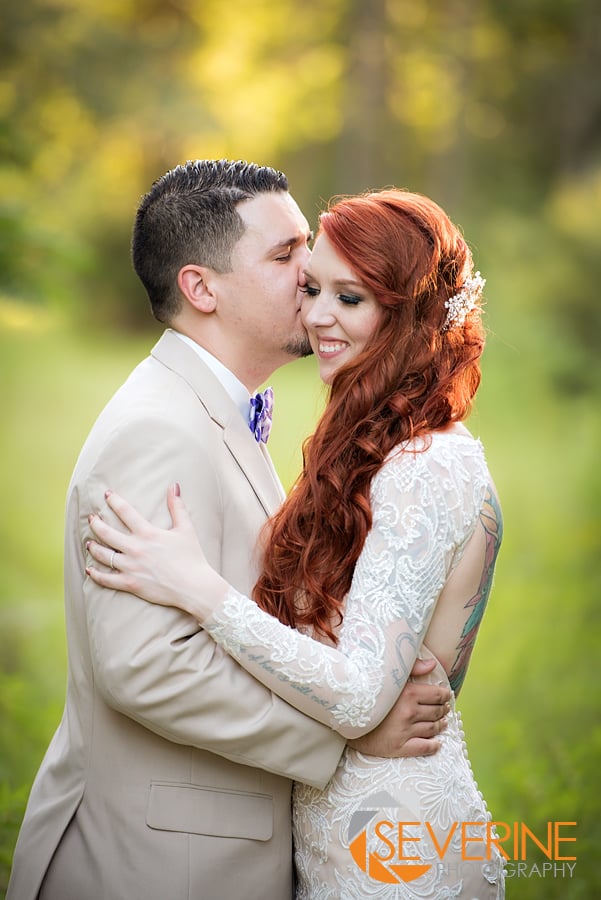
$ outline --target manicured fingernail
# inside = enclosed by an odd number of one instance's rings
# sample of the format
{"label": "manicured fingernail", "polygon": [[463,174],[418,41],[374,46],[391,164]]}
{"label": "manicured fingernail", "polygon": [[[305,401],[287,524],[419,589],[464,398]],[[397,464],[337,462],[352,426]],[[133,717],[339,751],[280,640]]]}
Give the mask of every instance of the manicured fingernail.
{"label": "manicured fingernail", "polygon": [[87,551],[89,551],[89,546],[90,548],[91,541],[87,541],[85,545],[86,552]]}
{"label": "manicured fingernail", "polygon": [[85,569],[85,574],[88,576],[90,576],[90,570],[87,566]]}
{"label": "manicured fingernail", "polygon": [[174,492],[175,496],[179,497],[181,494],[180,484],[179,483],[175,483],[174,486]]}
{"label": "manicured fingernail", "polygon": [[107,489],[105,492],[104,497],[105,495],[105,499],[108,499],[112,492],[110,489]]}

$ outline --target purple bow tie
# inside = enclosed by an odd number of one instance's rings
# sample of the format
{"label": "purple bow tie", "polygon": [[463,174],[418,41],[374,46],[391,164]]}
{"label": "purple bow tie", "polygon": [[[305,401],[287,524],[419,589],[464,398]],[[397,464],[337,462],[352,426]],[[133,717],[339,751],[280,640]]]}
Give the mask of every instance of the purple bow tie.
{"label": "purple bow tie", "polygon": [[264,392],[260,392],[250,398],[249,426],[257,442],[267,442],[271,428],[273,405],[273,388],[267,387]]}

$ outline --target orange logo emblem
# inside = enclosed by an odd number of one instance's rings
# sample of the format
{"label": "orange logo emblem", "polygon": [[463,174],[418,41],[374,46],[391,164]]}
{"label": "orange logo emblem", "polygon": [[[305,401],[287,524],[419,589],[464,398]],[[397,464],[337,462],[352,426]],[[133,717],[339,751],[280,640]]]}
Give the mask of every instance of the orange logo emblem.
{"label": "orange logo emblem", "polygon": [[[431,870],[431,864],[421,864],[419,857],[410,857],[404,861],[399,860],[389,839],[383,830],[386,825],[392,827],[393,823],[379,819],[373,827],[373,821],[383,809],[398,808],[399,804],[384,791],[369,797],[363,808],[354,813],[351,819],[348,832],[349,848],[354,861],[369,877],[382,883],[397,884],[415,880]],[[383,853],[368,848],[368,831],[377,837],[388,850]],[[390,860],[397,858],[396,863]]]}

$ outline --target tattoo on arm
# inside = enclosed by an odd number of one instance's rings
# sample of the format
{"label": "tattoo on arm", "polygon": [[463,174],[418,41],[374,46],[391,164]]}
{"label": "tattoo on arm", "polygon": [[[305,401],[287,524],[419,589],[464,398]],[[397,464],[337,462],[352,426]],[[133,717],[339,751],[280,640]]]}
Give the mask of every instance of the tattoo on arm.
{"label": "tattoo on arm", "polygon": [[495,562],[502,539],[503,528],[502,515],[498,499],[489,486],[480,515],[480,521],[485,533],[485,559],[479,585],[475,593],[465,606],[473,609],[464,627],[457,650],[457,655],[449,674],[450,685],[457,695],[463,683],[480,624],[482,620],[492,585]]}

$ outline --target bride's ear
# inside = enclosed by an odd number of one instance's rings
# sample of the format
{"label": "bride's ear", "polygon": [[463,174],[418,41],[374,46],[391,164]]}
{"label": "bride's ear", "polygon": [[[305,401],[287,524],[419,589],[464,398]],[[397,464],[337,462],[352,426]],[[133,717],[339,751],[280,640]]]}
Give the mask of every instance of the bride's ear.
{"label": "bride's ear", "polygon": [[216,298],[212,288],[212,271],[205,267],[190,264],[181,268],[178,273],[177,280],[179,289],[184,298],[198,311],[204,313],[212,313],[216,307]]}

